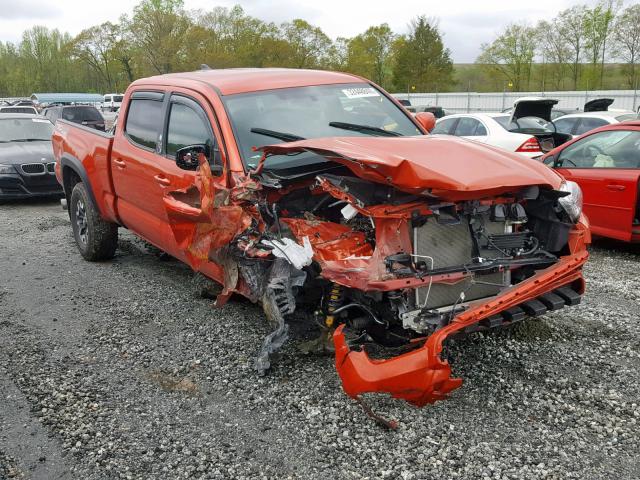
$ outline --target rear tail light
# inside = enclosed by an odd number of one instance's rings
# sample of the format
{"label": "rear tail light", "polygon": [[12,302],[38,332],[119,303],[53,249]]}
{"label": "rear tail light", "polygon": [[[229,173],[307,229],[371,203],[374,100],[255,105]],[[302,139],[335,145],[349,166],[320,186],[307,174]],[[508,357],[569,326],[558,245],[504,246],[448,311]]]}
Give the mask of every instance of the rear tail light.
{"label": "rear tail light", "polygon": [[543,152],[536,137],[531,137],[516,149],[516,152],[523,153],[533,153],[537,152],[539,153]]}

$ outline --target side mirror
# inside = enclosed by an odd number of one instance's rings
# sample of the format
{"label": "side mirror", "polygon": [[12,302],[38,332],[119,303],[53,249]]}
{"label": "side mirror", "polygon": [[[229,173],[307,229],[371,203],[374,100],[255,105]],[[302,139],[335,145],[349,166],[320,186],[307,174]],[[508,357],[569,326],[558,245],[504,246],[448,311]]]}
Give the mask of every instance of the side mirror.
{"label": "side mirror", "polygon": [[176,164],[180,169],[194,171],[198,168],[200,155],[203,155],[208,158],[209,148],[205,145],[190,145],[176,150]]}
{"label": "side mirror", "polygon": [[434,114],[430,112],[420,112],[415,115],[416,120],[427,132],[431,132],[435,127],[436,119]]}
{"label": "side mirror", "polygon": [[199,159],[202,154],[209,162],[210,169],[213,176],[220,176],[223,172],[223,165],[218,162],[213,162],[211,158],[211,149],[208,145],[202,144],[197,144],[184,147],[176,151],[176,164],[180,169],[195,171],[199,166]]}

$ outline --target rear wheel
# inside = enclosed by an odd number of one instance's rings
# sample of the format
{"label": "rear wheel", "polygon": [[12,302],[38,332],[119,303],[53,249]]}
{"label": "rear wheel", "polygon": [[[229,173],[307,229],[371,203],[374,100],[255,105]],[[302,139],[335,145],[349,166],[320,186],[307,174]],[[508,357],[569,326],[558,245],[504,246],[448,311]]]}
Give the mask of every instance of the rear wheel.
{"label": "rear wheel", "polygon": [[103,220],[89,198],[84,183],[77,183],[74,187],[71,196],[71,201],[69,211],[74,238],[82,256],[89,261],[107,260],[113,258],[117,245],[118,234],[117,225]]}

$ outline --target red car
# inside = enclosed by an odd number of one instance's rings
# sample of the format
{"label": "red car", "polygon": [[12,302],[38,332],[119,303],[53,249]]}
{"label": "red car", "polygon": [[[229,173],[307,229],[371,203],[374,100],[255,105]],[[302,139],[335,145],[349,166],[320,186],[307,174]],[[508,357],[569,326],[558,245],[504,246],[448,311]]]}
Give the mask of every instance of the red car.
{"label": "red car", "polygon": [[576,182],[582,189],[584,201],[584,211],[590,222],[592,233],[596,235],[631,242],[640,242],[640,198],[638,194],[640,179],[640,119],[597,128],[554,149],[542,158],[545,164],[553,167],[568,180]]}

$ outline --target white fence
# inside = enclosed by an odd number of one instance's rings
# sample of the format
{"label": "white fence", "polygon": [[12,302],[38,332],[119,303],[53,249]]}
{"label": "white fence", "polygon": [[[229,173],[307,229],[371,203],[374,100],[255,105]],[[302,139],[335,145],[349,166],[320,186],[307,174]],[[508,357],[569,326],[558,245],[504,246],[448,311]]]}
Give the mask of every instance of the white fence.
{"label": "white fence", "polygon": [[610,108],[637,111],[640,106],[640,90],[614,90],[606,91],[572,91],[550,92],[510,92],[488,93],[467,92],[455,93],[400,93],[392,94],[399,99],[408,99],[415,106],[440,106],[451,113],[486,112],[499,112],[511,107],[515,99],[526,96],[546,97],[560,100],[556,108],[563,109],[571,109],[582,108],[587,101],[599,98],[613,98],[614,102]]}

